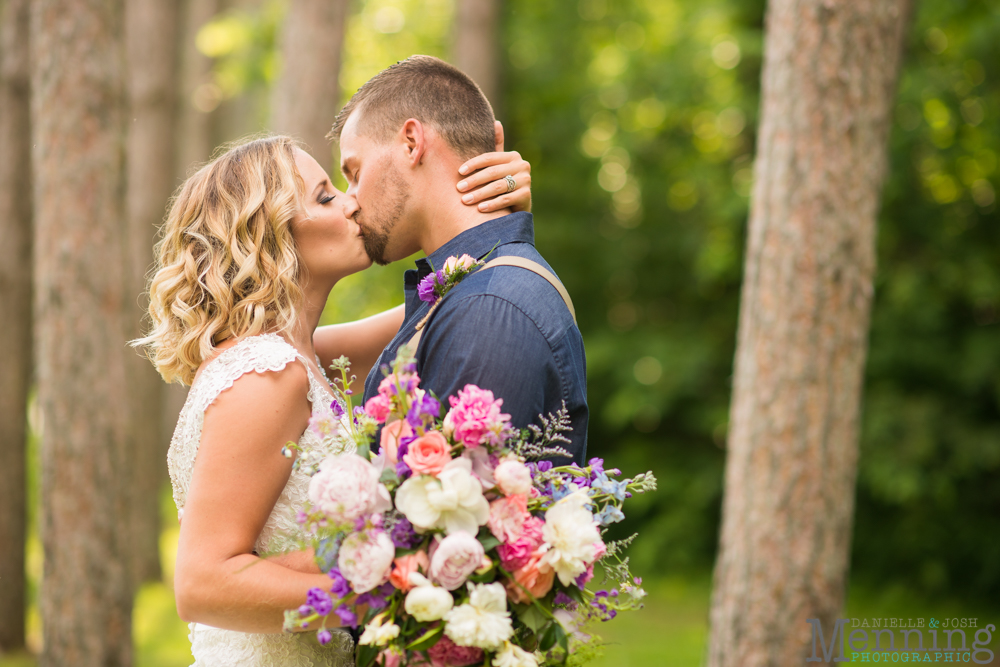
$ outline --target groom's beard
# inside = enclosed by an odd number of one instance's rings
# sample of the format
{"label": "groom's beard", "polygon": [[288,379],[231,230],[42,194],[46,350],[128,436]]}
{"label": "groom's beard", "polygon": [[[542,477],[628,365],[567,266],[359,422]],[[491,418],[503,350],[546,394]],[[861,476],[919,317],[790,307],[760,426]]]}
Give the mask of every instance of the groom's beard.
{"label": "groom's beard", "polygon": [[356,211],[355,220],[361,229],[365,250],[371,260],[378,265],[387,265],[392,260],[386,257],[386,250],[391,234],[405,211],[407,201],[410,195],[408,186],[397,171],[391,165],[391,160],[387,158],[376,166],[381,179],[375,184],[375,191],[381,193],[378,199],[369,203],[366,209]]}

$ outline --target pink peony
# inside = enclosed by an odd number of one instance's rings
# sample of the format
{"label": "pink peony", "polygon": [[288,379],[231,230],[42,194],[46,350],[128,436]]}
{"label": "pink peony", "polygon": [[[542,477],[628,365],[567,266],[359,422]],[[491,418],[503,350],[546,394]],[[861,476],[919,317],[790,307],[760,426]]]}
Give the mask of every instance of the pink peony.
{"label": "pink peony", "polygon": [[390,413],[391,406],[388,397],[380,394],[369,399],[365,405],[365,412],[370,416],[380,423],[384,422]]}
{"label": "pink peony", "polygon": [[535,543],[527,538],[521,537],[521,538],[501,544],[497,547],[497,551],[503,566],[508,572],[512,572],[524,566],[529,560],[532,553],[537,547]]}
{"label": "pink peony", "polygon": [[395,552],[395,547],[390,538],[384,531],[376,530],[350,534],[341,545],[338,558],[338,565],[342,574],[351,584],[354,591],[359,594],[367,592],[387,581]]}
{"label": "pink peony", "polygon": [[496,463],[496,457],[484,449],[476,448],[478,449],[466,449],[462,454],[462,458],[466,458],[472,462],[472,470],[473,474],[480,482],[484,491],[489,490],[496,486],[496,481],[494,477],[494,470]]}
{"label": "pink peony", "polygon": [[400,440],[405,437],[409,437],[413,435],[413,430],[407,421],[403,420],[397,420],[384,426],[381,433],[380,446],[388,461],[395,465],[398,461],[398,451]]}
{"label": "pink peony", "polygon": [[410,554],[398,557],[394,561],[394,567],[390,575],[389,580],[396,588],[404,592],[411,590],[415,586],[409,580],[410,575],[420,570],[427,571],[429,567],[429,559],[426,553],[421,550],[414,554]]}
{"label": "pink peony", "polygon": [[490,505],[490,512],[488,523],[490,530],[495,537],[502,542],[506,542],[515,540],[522,536],[524,523],[530,516],[527,509],[527,501],[525,496],[515,495],[493,501]]}
{"label": "pink peony", "polygon": [[607,553],[607,549],[605,543],[600,540],[594,543],[595,552],[594,561],[595,562],[599,560]]}
{"label": "pink peony", "polygon": [[455,441],[469,448],[474,448],[484,444],[497,446],[505,440],[510,430],[510,415],[499,412],[504,400],[494,398],[493,393],[468,383],[456,396],[448,397],[451,408],[444,419],[444,430],[446,435],[453,437]]}
{"label": "pink peony", "polygon": [[532,480],[530,472],[526,465],[515,458],[511,457],[500,462],[494,472],[494,476],[501,491],[507,496],[518,495],[527,495],[532,490]]}
{"label": "pink peony", "polygon": [[531,540],[537,546],[541,545],[543,541],[543,531],[545,523],[542,519],[533,516],[525,520],[522,529],[522,537]]}
{"label": "pink peony", "polygon": [[392,507],[386,487],[379,483],[380,470],[360,456],[351,453],[329,456],[320,465],[320,470],[310,478],[308,495],[311,503],[335,523],[348,523],[364,515],[384,511]]}
{"label": "pink peony", "polygon": [[431,660],[433,667],[465,667],[483,662],[483,652],[480,648],[458,646],[446,636],[442,636],[440,640],[427,651],[428,656]]}
{"label": "pink peony", "polygon": [[385,377],[380,383],[378,389],[378,393],[386,398],[398,395],[400,388],[406,395],[416,390],[421,380],[417,374],[404,372],[399,374],[391,374]]}
{"label": "pink peony", "polygon": [[432,431],[413,441],[409,444],[407,454],[403,456],[403,460],[415,474],[436,475],[442,471],[446,465],[452,461],[450,447],[446,439],[440,432]]}
{"label": "pink peony", "polygon": [[438,545],[431,557],[429,573],[430,577],[448,591],[455,590],[462,586],[470,575],[482,565],[485,554],[483,546],[476,537],[464,531],[459,531],[445,537]]}
{"label": "pink peony", "polygon": [[514,602],[521,603],[531,602],[524,589],[532,596],[537,599],[546,595],[551,589],[554,583],[555,571],[547,565],[541,562],[542,553],[536,550],[525,565],[513,573],[514,581],[507,584],[508,595]]}
{"label": "pink peony", "polygon": [[387,649],[379,653],[375,662],[383,667],[399,667],[403,656],[397,649],[393,648],[391,649]]}

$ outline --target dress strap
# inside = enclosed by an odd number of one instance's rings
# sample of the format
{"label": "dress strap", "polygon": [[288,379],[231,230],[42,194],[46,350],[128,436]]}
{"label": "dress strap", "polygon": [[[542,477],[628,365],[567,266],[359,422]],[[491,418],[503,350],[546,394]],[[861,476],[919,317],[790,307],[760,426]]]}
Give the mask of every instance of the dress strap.
{"label": "dress strap", "polygon": [[[519,256],[508,255],[499,257],[489,261],[477,272],[500,266],[510,266],[525,269],[537,274],[551,284],[557,291],[567,307],[576,324],[576,318],[575,309],[569,294],[564,286],[555,275],[535,261]],[[417,331],[406,344],[415,352],[418,346],[431,315],[440,304],[447,297],[447,293],[433,305],[426,315],[417,326]]]}

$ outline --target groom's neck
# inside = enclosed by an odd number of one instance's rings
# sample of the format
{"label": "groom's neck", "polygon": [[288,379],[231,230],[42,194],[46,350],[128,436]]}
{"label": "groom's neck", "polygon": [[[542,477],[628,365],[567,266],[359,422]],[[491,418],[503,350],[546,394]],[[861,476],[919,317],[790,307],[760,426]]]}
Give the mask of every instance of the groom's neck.
{"label": "groom's neck", "polygon": [[441,192],[438,197],[429,200],[425,216],[424,232],[421,239],[421,248],[428,256],[460,234],[466,231],[491,220],[510,214],[511,209],[503,209],[487,213],[479,212],[475,205],[469,206],[463,203],[456,189],[453,193]]}

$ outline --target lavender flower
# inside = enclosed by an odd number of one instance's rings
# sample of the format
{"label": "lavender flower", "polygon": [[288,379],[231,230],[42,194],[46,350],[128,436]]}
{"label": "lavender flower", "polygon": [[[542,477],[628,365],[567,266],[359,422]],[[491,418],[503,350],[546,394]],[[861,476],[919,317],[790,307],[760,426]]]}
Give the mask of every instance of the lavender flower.
{"label": "lavender flower", "polygon": [[439,296],[437,287],[445,287],[446,279],[442,271],[437,271],[426,276],[418,285],[418,295],[421,301],[433,304],[438,300]]}
{"label": "lavender flower", "polygon": [[404,517],[400,517],[399,521],[393,526],[390,536],[394,544],[397,548],[408,549],[414,548],[422,541],[422,537],[416,533],[410,521]]}
{"label": "lavender flower", "polygon": [[317,639],[320,645],[324,646],[332,641],[332,634],[328,629],[323,628],[317,632]]}
{"label": "lavender flower", "polygon": [[345,414],[345,410],[339,401],[334,400],[330,405],[331,410],[333,414],[334,418],[339,419]]}
{"label": "lavender flower", "polygon": [[346,578],[342,575],[339,569],[335,567],[330,570],[328,574],[332,581],[331,592],[332,594],[341,599],[347,596],[351,591],[350,585]]}
{"label": "lavender flower", "polygon": [[328,593],[320,588],[311,588],[307,593],[307,600],[306,604],[312,607],[319,615],[324,616],[330,613],[333,608],[333,603]]}
{"label": "lavender flower", "polygon": [[414,401],[407,415],[406,420],[413,429],[424,427],[435,419],[440,416],[440,403],[435,398],[425,393],[422,398]]}
{"label": "lavender flower", "polygon": [[340,619],[342,623],[345,627],[357,627],[358,621],[356,614],[346,605],[341,605],[335,609],[334,612]]}

